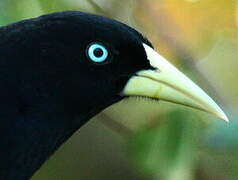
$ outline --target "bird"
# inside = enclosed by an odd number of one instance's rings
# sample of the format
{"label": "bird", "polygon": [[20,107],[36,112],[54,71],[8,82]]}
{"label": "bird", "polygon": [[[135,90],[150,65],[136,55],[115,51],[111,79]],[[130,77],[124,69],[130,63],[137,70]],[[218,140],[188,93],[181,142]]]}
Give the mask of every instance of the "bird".
{"label": "bird", "polygon": [[109,106],[125,98],[146,98],[157,101],[161,100],[183,105],[211,113],[227,121],[227,117],[218,105],[197,85],[157,52],[151,43],[143,34],[123,23],[103,16],[77,11],[56,12],[2,26],[0,30],[0,125],[0,142],[1,146],[0,157],[0,180],[29,180],[33,175],[55,151],[83,125],[93,117]]}

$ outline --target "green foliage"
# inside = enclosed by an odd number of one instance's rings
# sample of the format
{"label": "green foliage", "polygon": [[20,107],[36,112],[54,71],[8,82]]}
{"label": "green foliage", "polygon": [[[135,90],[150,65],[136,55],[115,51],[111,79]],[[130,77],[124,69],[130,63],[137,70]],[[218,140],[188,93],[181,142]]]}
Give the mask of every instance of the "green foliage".
{"label": "green foliage", "polygon": [[[126,131],[118,131],[130,133],[120,136],[111,128],[105,128],[102,124],[99,116],[86,126],[58,151],[55,156],[48,161],[35,176],[32,180],[55,180],[69,178],[73,180],[84,179],[140,179],[185,180],[238,179],[238,134],[237,113],[229,115],[229,111],[235,111],[238,107],[237,61],[238,55],[237,2],[224,0],[217,1],[213,0],[202,1],[183,0],[151,1],[143,0],[139,1],[127,0],[120,1],[114,0],[27,0],[0,0],[0,26],[27,18],[35,17],[46,13],[67,10],[79,10],[113,17],[140,29],[153,43],[159,49],[161,53],[177,65],[183,66],[188,73],[194,75],[194,79],[198,79],[203,86],[210,91],[213,97],[220,95],[219,99],[224,100],[223,104],[228,104],[226,108],[232,123],[228,124],[214,120],[202,113],[197,113],[191,110],[182,108],[178,109],[176,105],[171,106],[165,103],[158,105],[152,104],[128,103],[125,109],[135,108],[131,111],[120,109],[120,105],[112,110],[106,111],[112,119],[116,119]],[[211,123],[205,125],[205,121]]]}
{"label": "green foliage", "polygon": [[199,139],[199,135],[202,131],[199,125],[198,118],[192,114],[179,111],[175,111],[166,115],[166,120],[157,127],[145,129],[136,134],[129,142],[129,147],[130,155],[133,159],[137,166],[139,170],[143,170],[147,174],[149,174],[158,178],[172,180],[191,180],[193,175],[194,169],[196,162],[197,148],[197,144]]}

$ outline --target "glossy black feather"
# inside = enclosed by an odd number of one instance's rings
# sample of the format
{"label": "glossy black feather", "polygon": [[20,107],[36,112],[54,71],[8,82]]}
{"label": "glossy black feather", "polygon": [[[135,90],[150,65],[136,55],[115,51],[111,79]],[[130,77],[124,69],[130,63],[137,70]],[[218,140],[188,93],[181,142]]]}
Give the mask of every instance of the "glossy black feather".
{"label": "glossy black feather", "polygon": [[[142,35],[133,29],[119,22],[102,17],[79,12],[72,11],[68,12],[54,13],[37,18],[23,21],[0,28],[0,141],[1,146],[0,157],[0,179],[5,180],[22,180],[29,179],[32,175],[54,151],[82,125],[95,115],[108,106],[118,101],[122,98],[119,94],[132,74],[139,70],[150,68],[143,48],[142,43],[146,43],[151,45]],[[93,42],[99,42],[104,44],[110,51],[110,58],[106,63],[98,64],[91,62],[86,55],[87,46]]]}

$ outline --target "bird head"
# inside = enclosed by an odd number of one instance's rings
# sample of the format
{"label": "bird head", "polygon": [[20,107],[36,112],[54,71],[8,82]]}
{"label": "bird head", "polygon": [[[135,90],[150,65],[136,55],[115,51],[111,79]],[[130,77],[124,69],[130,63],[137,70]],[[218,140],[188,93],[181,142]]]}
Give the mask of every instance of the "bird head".
{"label": "bird head", "polygon": [[[6,178],[13,177],[13,179],[24,172],[23,177],[30,177],[50,155],[82,125],[95,115],[112,104],[126,97],[146,97],[152,99],[167,101],[188,106],[214,114],[224,120],[228,120],[226,116],[216,103],[198,86],[154,50],[150,42],[134,29],[120,22],[100,16],[73,11],[50,14],[36,18],[22,21],[0,28],[0,60],[1,108],[0,112],[2,124],[2,130],[0,136],[2,150],[1,159],[3,163],[0,167]],[[11,162],[18,163],[12,167]],[[12,168],[4,168],[5,165]]]}
{"label": "bird head", "polygon": [[53,79],[46,87],[50,87],[58,104],[60,104],[66,109],[74,109],[76,113],[90,115],[87,113],[92,112],[91,116],[124,97],[131,96],[136,97],[141,96],[181,104],[211,113],[227,121],[227,117],[215,102],[199,87],[154,50],[150,42],[141,34],[132,28],[122,23],[104,17],[78,12],[73,12],[56,13],[44,16],[30,21],[23,28],[29,31],[29,37],[25,41],[23,47],[25,52],[28,46],[28,51],[35,59],[37,66],[31,66],[39,75],[44,73],[48,76],[44,78]]}

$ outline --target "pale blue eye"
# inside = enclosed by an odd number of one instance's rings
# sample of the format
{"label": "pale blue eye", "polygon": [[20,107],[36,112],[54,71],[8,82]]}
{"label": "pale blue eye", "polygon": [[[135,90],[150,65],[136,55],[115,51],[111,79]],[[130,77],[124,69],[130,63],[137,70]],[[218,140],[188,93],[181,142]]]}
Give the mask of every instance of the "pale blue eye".
{"label": "pale blue eye", "polygon": [[108,50],[102,45],[98,43],[93,43],[95,44],[91,44],[88,49],[88,56],[90,59],[91,60],[94,62],[99,63],[106,61],[108,57]]}

